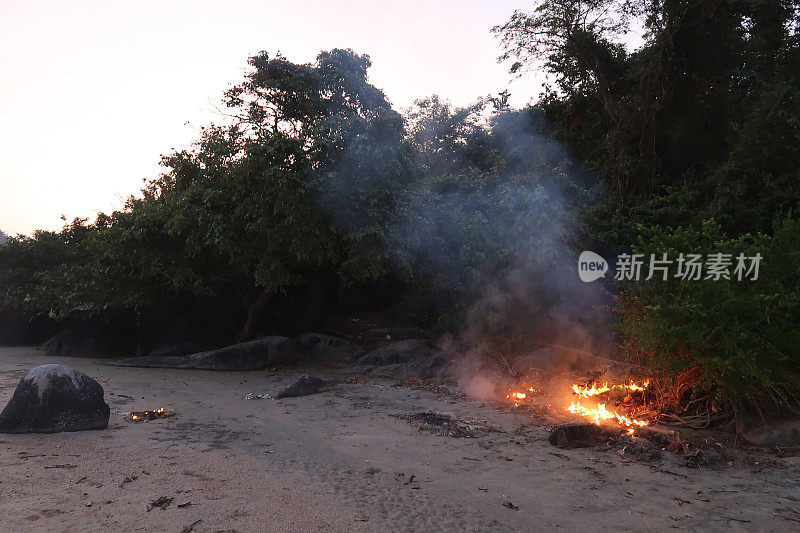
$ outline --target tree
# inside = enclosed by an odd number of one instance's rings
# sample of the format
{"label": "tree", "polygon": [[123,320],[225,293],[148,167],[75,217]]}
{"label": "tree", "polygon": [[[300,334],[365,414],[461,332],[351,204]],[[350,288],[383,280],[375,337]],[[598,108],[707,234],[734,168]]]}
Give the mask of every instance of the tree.
{"label": "tree", "polygon": [[10,237],[0,248],[0,306],[31,316],[49,316],[53,318],[62,318],[72,310],[84,305],[82,295],[87,287],[73,283],[75,273],[80,271],[87,261],[86,242],[90,231],[85,219],[75,219],[72,223],[66,224],[60,232],[38,230],[29,236]]}
{"label": "tree", "polygon": [[559,88],[567,95],[593,92],[598,95],[611,119],[617,121],[622,119],[619,104],[614,98],[621,60],[625,58],[624,48],[611,40],[628,30],[627,11],[622,4],[613,0],[544,0],[539,2],[531,15],[517,10],[505,24],[495,27],[493,31],[500,35],[505,51],[500,60],[516,59],[511,68],[512,73],[519,72],[528,62],[543,63],[546,69],[557,76],[556,80]]}
{"label": "tree", "polygon": [[266,128],[283,131],[301,143],[309,162],[309,173],[305,183],[316,204],[332,228],[344,237],[342,244],[345,248],[339,272],[347,280],[378,279],[389,271],[389,255],[383,243],[397,214],[396,199],[402,195],[403,188],[413,176],[410,170],[410,154],[404,142],[403,118],[391,106],[382,92],[368,83],[367,72],[371,63],[368,56],[355,54],[352,50],[338,49],[320,53],[314,65],[293,65],[280,55],[271,60],[266,52],[253,57],[249,62],[254,69],[244,82],[229,91],[226,103],[249,133],[257,135]]}
{"label": "tree", "polygon": [[[697,223],[709,214],[744,229],[769,230],[772,217],[735,216],[733,205],[743,207],[742,197],[755,194],[758,204],[785,210],[800,200],[796,166],[788,163],[797,148],[798,128],[792,118],[798,108],[798,65],[800,50],[797,32],[800,4],[794,1],[763,2],[759,0],[699,0],[691,3],[669,0],[540,0],[531,14],[516,12],[507,23],[494,29],[501,37],[506,52],[500,59],[516,58],[512,72],[539,61],[556,80],[557,89],[546,94],[541,102],[548,117],[556,123],[556,134],[599,171],[610,185],[616,201],[622,205],[651,200],[657,194],[666,202],[691,197],[696,203],[690,207],[700,214]],[[645,23],[645,42],[638,50],[626,51],[618,38],[627,31],[626,20],[634,15]],[[742,140],[764,157],[744,164]],[[760,134],[767,134],[773,140],[755,145]],[[675,186],[690,194],[673,195]]]}
{"label": "tree", "polygon": [[[272,297],[293,288],[306,287],[312,300],[336,290],[337,275],[351,280],[374,279],[387,272],[388,254],[382,240],[396,208],[394,198],[404,176],[403,119],[393,111],[381,92],[367,83],[368,58],[344,49],[321,53],[314,64],[299,65],[264,53],[249,58],[252,69],[244,81],[227,92],[224,101],[231,119],[227,125],[209,126],[192,149],[175,152],[163,160],[167,172],[147,184],[142,197],[131,197],[124,210],[98,218],[91,248],[96,279],[113,279],[103,306],[147,307],[179,294],[202,296],[236,295],[246,312],[239,339],[249,338],[256,330],[260,314]],[[308,314],[314,315],[313,303],[308,301]]]}

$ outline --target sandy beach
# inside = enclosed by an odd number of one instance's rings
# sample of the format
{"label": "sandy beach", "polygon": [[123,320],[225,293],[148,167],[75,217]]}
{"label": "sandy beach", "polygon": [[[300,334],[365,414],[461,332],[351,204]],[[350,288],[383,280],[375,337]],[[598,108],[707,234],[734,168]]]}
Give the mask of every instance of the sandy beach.
{"label": "sandy beach", "polygon": [[[1,348],[0,353],[0,399],[5,405],[21,376],[36,365],[53,362],[65,364],[100,381],[112,415],[108,430],[53,434],[0,435],[3,475],[0,484],[0,528],[4,531],[439,531],[536,531],[558,529],[565,531],[647,531],[677,529],[712,531],[784,531],[796,528],[800,509],[799,458],[769,460],[767,465],[741,462],[714,468],[690,468],[674,464],[653,465],[600,449],[559,450],[548,443],[548,425],[531,417],[451,394],[422,390],[407,383],[377,378],[348,379],[329,392],[281,400],[243,400],[248,393],[272,393],[294,380],[303,369],[290,368],[273,371],[227,372],[111,367],[102,360],[74,358],[47,358],[34,348]],[[485,422],[499,429],[477,438],[455,438],[423,431],[408,421],[392,416],[432,410]],[[171,418],[133,424],[122,419],[130,411],[160,408],[177,413]],[[318,376],[343,379],[333,371],[318,370]],[[150,504],[162,497],[172,500],[162,508]]]}

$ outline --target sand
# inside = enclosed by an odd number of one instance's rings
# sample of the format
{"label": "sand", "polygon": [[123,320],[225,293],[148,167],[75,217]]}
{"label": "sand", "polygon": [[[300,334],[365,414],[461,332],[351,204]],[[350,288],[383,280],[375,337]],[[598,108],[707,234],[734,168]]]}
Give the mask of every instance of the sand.
{"label": "sand", "polygon": [[[444,393],[419,390],[391,380],[364,378],[317,395],[279,400],[243,400],[247,393],[276,392],[306,369],[228,372],[112,367],[97,359],[49,358],[31,348],[0,348],[0,401],[4,406],[19,379],[37,364],[61,363],[92,376],[103,385],[112,413],[108,430],[46,435],[1,435],[0,522],[1,531],[426,531],[449,530],[476,531],[655,531],[675,528],[698,531],[786,531],[798,528],[800,491],[797,457],[770,464],[734,464],[720,468],[689,468],[673,464],[654,466],[599,449],[559,450],[547,443],[548,427],[526,415],[499,410],[495,406]],[[430,433],[391,415],[431,410],[483,420],[501,429],[478,438],[454,438]],[[129,411],[163,407],[177,412],[174,418],[135,423],[122,420]],[[148,511],[149,503],[161,497],[174,498],[168,506]]]}

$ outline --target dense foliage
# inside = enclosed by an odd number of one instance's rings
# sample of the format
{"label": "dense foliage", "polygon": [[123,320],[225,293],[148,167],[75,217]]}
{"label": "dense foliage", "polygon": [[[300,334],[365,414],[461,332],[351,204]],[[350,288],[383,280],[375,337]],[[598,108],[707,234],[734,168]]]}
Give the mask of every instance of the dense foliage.
{"label": "dense foliage", "polygon": [[[506,59],[515,59],[512,70],[540,64],[551,74],[555,84],[540,103],[559,137],[604,178],[611,194],[586,215],[593,232],[589,245],[630,252],[630,245],[647,254],[706,252],[759,252],[765,257],[761,278],[755,283],[722,280],[631,283],[619,288],[621,340],[647,356],[639,361],[675,376],[694,375],[695,394],[702,389],[728,401],[760,403],[767,397],[780,404],[795,391],[800,361],[798,338],[800,255],[797,220],[785,218],[800,202],[800,17],[800,3],[789,0],[635,0],[620,2],[605,0],[541,0],[531,14],[519,12],[495,31],[502,35]],[[623,45],[630,19],[644,22],[644,44],[632,52]]]}
{"label": "dense foliage", "polygon": [[[669,229],[654,227],[643,228],[634,252],[674,260],[694,254],[729,254],[730,267],[723,269],[725,275],[703,272],[698,280],[669,277],[666,281],[657,276],[646,282],[630,282],[620,294],[620,326],[628,343],[630,354],[647,364],[660,366],[674,376],[691,375],[702,380],[705,390],[716,387],[715,394],[710,397],[720,408],[731,401],[738,408],[745,399],[756,407],[772,407],[787,400],[797,401],[798,381],[797,370],[800,366],[800,279],[800,221],[791,217],[777,221],[772,235],[761,233],[727,237],[715,221],[706,221],[700,228],[681,227]],[[749,259],[758,254],[763,258],[756,268]],[[740,253],[742,269],[737,271]]]}

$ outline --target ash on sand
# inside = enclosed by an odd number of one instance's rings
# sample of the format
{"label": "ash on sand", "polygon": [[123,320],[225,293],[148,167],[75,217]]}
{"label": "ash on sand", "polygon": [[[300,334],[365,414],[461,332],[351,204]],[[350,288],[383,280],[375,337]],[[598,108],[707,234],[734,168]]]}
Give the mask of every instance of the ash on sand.
{"label": "ash on sand", "polygon": [[314,376],[310,376],[306,374],[301,374],[295,382],[283,389],[272,397],[278,399],[290,397],[304,396],[327,391],[333,388],[333,385],[325,380]]}
{"label": "ash on sand", "polygon": [[468,419],[459,420],[449,415],[443,414],[433,411],[410,414],[401,414],[389,415],[394,417],[418,424],[420,431],[426,430],[441,435],[457,438],[473,438],[482,436],[491,431],[497,431],[497,429],[487,425]]}
{"label": "ash on sand", "polygon": [[619,449],[619,453],[623,456],[627,455],[632,456],[639,460],[649,462],[660,460],[662,458],[660,446],[648,439],[627,434],[624,434],[617,440],[616,444]]}

